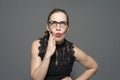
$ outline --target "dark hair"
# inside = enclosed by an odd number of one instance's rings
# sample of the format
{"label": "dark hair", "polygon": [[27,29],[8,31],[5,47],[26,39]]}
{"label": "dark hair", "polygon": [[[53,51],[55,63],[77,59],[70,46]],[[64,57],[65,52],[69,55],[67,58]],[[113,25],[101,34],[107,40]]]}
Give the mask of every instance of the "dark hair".
{"label": "dark hair", "polygon": [[50,12],[48,16],[47,23],[49,23],[50,18],[52,14],[59,12],[61,12],[65,14],[67,19],[68,24],[69,26],[69,18],[67,12],[65,10],[57,8],[54,9]]}

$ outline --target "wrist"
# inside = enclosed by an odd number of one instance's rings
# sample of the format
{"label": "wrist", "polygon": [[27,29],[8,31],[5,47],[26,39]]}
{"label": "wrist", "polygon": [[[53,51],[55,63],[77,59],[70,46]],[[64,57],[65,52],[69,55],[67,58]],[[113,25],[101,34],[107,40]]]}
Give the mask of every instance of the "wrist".
{"label": "wrist", "polygon": [[49,55],[49,51],[48,53],[47,51],[44,57],[44,58],[49,59],[52,57]]}

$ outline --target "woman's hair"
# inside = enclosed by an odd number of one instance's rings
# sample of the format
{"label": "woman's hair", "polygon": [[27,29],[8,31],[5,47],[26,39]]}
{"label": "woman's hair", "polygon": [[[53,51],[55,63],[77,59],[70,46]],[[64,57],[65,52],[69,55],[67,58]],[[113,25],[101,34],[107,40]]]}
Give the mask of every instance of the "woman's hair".
{"label": "woman's hair", "polygon": [[47,23],[49,23],[50,18],[52,14],[59,12],[61,12],[65,14],[67,19],[68,24],[69,26],[69,18],[67,12],[65,10],[57,8],[54,9],[50,12],[48,16]]}

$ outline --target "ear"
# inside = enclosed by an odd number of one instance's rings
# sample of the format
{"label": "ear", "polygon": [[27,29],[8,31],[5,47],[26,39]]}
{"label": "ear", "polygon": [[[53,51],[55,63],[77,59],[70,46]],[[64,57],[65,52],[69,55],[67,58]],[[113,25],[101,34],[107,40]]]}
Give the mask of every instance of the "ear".
{"label": "ear", "polygon": [[46,27],[47,31],[50,31],[49,27],[46,23]]}
{"label": "ear", "polygon": [[70,27],[68,27],[67,31],[69,31]]}

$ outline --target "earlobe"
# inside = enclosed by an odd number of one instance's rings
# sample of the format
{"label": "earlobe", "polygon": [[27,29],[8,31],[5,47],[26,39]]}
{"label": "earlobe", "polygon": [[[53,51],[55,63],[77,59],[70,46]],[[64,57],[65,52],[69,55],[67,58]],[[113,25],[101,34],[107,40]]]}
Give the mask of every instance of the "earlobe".
{"label": "earlobe", "polygon": [[68,32],[70,28],[68,28],[67,30]]}

